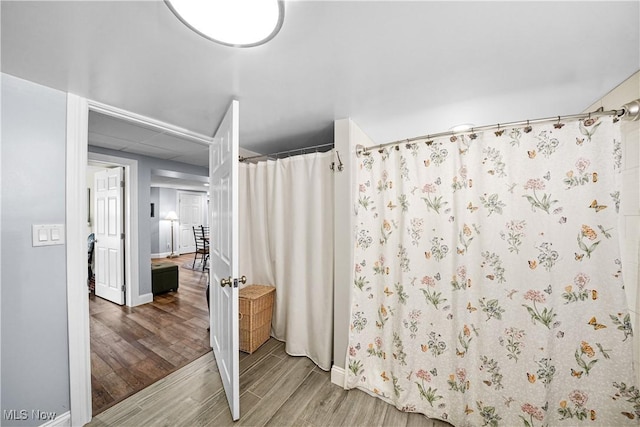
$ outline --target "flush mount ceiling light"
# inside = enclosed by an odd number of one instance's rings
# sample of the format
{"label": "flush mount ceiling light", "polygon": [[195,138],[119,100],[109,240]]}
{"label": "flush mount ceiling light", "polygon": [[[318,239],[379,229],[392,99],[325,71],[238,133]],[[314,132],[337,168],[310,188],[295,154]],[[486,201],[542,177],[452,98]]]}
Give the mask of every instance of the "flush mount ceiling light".
{"label": "flush mount ceiling light", "polygon": [[284,15],[284,6],[282,1],[270,0],[165,0],[165,2],[175,15],[186,25],[196,32],[208,39],[227,46],[240,47],[251,47],[263,44],[274,38],[282,26]]}

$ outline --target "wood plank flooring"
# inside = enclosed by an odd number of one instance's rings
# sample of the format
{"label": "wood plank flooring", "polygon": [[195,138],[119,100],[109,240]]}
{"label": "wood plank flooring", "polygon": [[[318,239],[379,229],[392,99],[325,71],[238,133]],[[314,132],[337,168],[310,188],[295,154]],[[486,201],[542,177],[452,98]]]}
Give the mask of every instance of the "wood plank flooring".
{"label": "wood plank flooring", "polygon": [[400,412],[394,407],[359,390],[346,391],[330,382],[330,373],[320,370],[306,357],[293,357],[286,354],[282,343],[272,338],[252,354],[240,353],[240,397],[241,419],[234,423],[231,419],[226,398],[212,353],[208,353],[152,385],[96,416],[88,426],[98,427],[145,426],[296,426],[306,427],[337,426],[348,426],[449,427],[448,423],[429,419],[420,414]]}
{"label": "wood plank flooring", "polygon": [[209,352],[208,313],[205,295],[207,273],[182,268],[182,264],[193,261],[193,254],[186,254],[177,258],[161,260],[179,265],[179,291],[156,295],[152,303],[132,308],[117,305],[97,297],[93,293],[89,296],[91,356],[92,408],[94,416],[99,413]]}

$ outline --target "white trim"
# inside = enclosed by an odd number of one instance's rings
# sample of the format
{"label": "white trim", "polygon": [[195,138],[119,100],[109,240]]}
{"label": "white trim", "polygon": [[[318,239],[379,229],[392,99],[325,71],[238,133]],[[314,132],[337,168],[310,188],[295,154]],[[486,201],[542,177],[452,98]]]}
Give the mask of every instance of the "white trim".
{"label": "white trim", "polygon": [[40,427],[71,427],[71,415],[70,411],[65,412],[65,413],[55,417],[55,418],[41,425]]}
{"label": "white trim", "polygon": [[[0,127],[1,129],[2,113],[1,115],[2,105],[2,92],[4,84],[5,83],[1,81],[4,79],[3,74],[0,74]],[[2,151],[0,147],[0,194],[2,191]],[[2,197],[0,197],[0,236],[2,235]],[[2,353],[2,341],[1,332],[2,328],[0,328],[0,356]],[[0,265],[2,258],[2,239],[0,238]],[[0,291],[2,288],[2,276],[0,273]],[[2,388],[0,385],[0,402],[2,402],[2,394],[1,390]],[[2,367],[0,362],[0,378],[2,378]],[[0,292],[0,307],[2,307],[1,300],[1,296],[2,292]],[[2,139],[2,134],[0,130],[0,139]],[[0,20],[1,18],[1,11],[0,13]]]}
{"label": "white trim", "polygon": [[149,303],[153,302],[153,293],[148,293],[146,294],[140,295],[137,300],[138,300],[139,304],[138,305]]}
{"label": "white trim", "polygon": [[[164,258],[168,257],[171,253],[170,250],[169,252],[165,252],[161,253],[151,254],[151,258],[153,259],[160,258]],[[174,253],[176,253],[175,250]]]}
{"label": "white trim", "polygon": [[94,101],[89,100],[89,108],[93,111],[130,122],[141,124],[145,126],[151,126],[166,133],[185,138],[208,146],[213,143],[213,138],[176,126],[143,116],[133,112],[111,106]]}
{"label": "white trim", "polygon": [[86,183],[88,125],[88,107],[86,99],[67,93],[66,162],[66,247],[67,303],[69,352],[70,408],[69,418],[72,425],[83,425],[91,421],[90,341],[89,320],[86,274],[87,270],[86,239],[87,198]]}
{"label": "white trim", "polygon": [[344,369],[336,365],[333,365],[331,369],[331,383],[332,383],[346,389],[346,373]]}
{"label": "white trim", "polygon": [[124,197],[125,201],[125,264],[126,306],[133,307],[141,304],[139,296],[139,257],[138,234],[138,161],[131,159],[89,152],[88,157],[89,160],[123,166],[125,170],[125,193]]}

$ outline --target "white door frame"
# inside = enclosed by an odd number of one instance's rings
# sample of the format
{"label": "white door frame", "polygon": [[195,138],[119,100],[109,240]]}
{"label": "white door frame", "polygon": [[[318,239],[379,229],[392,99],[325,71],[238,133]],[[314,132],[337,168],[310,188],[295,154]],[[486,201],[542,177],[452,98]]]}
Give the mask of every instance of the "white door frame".
{"label": "white door frame", "polygon": [[[83,425],[91,421],[92,408],[91,403],[90,328],[86,278],[87,266],[86,220],[87,214],[86,174],[88,158],[88,122],[89,110],[99,112],[130,121],[158,127],[177,135],[208,144],[213,142],[212,138],[197,134],[184,129],[90,100],[67,92],[66,181],[66,251],[67,303],[69,354],[70,404],[71,426]],[[130,188],[137,192],[137,174],[131,170],[130,181]],[[137,238],[137,228],[130,230],[132,240]],[[138,204],[131,199],[131,209],[137,209]],[[131,221],[137,221],[137,215],[131,215]],[[130,270],[137,267],[138,263],[132,263]],[[137,250],[138,245],[132,245],[131,250]]]}
{"label": "white door frame", "polygon": [[125,268],[125,305],[132,307],[152,301],[153,294],[139,296],[139,261],[138,238],[138,162],[137,160],[96,153],[88,152],[88,161],[110,165],[124,167],[124,173],[125,189],[124,196],[125,240],[124,244],[125,250],[124,264]]}
{"label": "white door frame", "polygon": [[[202,219],[201,224],[206,226],[206,223],[208,223],[208,211],[206,208],[206,193],[204,192],[188,190],[177,190],[176,199],[176,206],[178,206],[178,215],[181,216],[181,205],[180,201],[181,195],[193,195],[200,196],[201,200],[201,210],[200,214]],[[180,231],[180,224],[182,220],[179,217],[178,234],[178,245],[179,253],[182,254],[181,246],[182,238]],[[193,246],[195,252],[195,243]],[[189,253],[188,251],[183,253]]]}

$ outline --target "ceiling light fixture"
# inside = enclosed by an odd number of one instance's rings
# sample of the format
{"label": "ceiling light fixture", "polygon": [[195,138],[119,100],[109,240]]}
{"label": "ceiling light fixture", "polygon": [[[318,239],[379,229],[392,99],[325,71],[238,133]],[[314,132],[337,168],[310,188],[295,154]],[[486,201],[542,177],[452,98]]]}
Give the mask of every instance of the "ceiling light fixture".
{"label": "ceiling light fixture", "polygon": [[175,15],[187,26],[204,37],[213,41],[227,46],[238,47],[251,47],[263,44],[272,39],[279,31],[282,25],[284,17],[284,5],[282,0],[165,0],[165,2]]}

